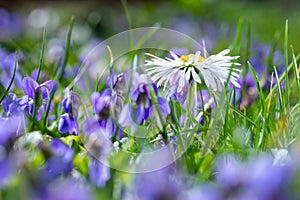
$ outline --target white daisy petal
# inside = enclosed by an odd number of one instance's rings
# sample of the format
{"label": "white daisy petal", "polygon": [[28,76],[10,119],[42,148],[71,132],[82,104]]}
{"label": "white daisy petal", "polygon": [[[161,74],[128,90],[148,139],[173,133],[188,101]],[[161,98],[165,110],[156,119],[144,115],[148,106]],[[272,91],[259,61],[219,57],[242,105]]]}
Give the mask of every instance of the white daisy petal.
{"label": "white daisy petal", "polygon": [[216,54],[202,59],[199,51],[194,54],[188,55],[183,57],[179,57],[174,53],[170,51],[171,58],[160,58],[156,56],[149,53],[145,53],[152,58],[145,61],[145,66],[153,66],[145,70],[151,78],[158,86],[163,85],[165,90],[167,84],[170,83],[170,85],[178,84],[177,88],[177,92],[181,92],[191,78],[197,83],[201,83],[200,76],[196,73],[199,72],[203,78],[206,85],[213,90],[223,90],[224,84],[227,80],[229,75],[230,75],[229,81],[236,87],[240,87],[237,81],[239,77],[240,70],[234,66],[240,66],[241,64],[234,61],[240,56],[229,56],[230,50],[226,49]]}
{"label": "white daisy petal", "polygon": [[190,66],[185,74],[185,77],[188,82],[190,79],[191,73],[191,69],[192,69]]}
{"label": "white daisy petal", "polygon": [[201,81],[199,77],[194,68],[193,67],[191,71],[193,79],[197,82],[200,83],[201,83]]}

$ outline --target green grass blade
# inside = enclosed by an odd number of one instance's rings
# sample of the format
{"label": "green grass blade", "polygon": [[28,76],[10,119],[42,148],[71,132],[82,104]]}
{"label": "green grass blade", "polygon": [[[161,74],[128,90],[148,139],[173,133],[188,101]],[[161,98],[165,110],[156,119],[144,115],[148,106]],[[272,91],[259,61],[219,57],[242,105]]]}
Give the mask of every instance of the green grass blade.
{"label": "green grass blade", "polygon": [[269,53],[267,58],[268,70],[269,73],[272,73],[274,64],[273,63],[273,57],[276,50],[277,44],[279,40],[280,36],[280,31],[277,31],[274,35],[274,37],[271,49]]}
{"label": "green grass blade", "polygon": [[39,63],[37,76],[36,78],[36,82],[38,82],[41,70],[43,63],[44,54],[46,41],[46,29],[44,28],[43,32],[42,47],[40,57]]}
{"label": "green grass blade", "polygon": [[67,34],[66,43],[64,58],[62,66],[60,70],[55,78],[58,82],[61,82],[63,75],[63,73],[67,65],[67,63],[69,56],[70,51],[71,37],[74,23],[75,19],[75,18],[73,15],[70,20],[70,22]]}
{"label": "green grass blade", "polygon": [[[286,75],[286,74],[290,73],[289,72],[293,67],[293,63],[290,63],[287,69],[287,73],[285,73],[284,73],[280,76],[278,80],[279,80],[278,83],[280,83],[285,79]],[[296,57],[296,61],[298,61],[300,57],[300,52]],[[278,84],[276,84],[273,88],[273,90],[276,90],[278,86]],[[267,95],[266,99],[267,101],[269,97],[270,99],[270,94],[268,94],[268,97]]]}
{"label": "green grass blade", "polygon": [[[248,61],[250,56],[251,40],[251,25],[252,24],[248,23],[247,30],[247,38],[246,45],[245,60],[245,65],[243,66],[247,66],[247,61]],[[243,78],[247,73],[247,70],[243,70],[242,73]]]}
{"label": "green grass blade", "polygon": [[[121,0],[122,5],[124,9],[125,14],[127,22],[128,22],[128,28],[129,30],[132,29],[132,23],[129,10],[128,7],[128,5],[127,0]],[[129,47],[132,47],[132,34],[130,30],[128,36]]]}
{"label": "green grass blade", "polygon": [[247,62],[251,73],[253,78],[255,82],[256,88],[258,92],[260,100],[261,100],[262,108],[264,112],[265,110],[265,97],[261,88],[260,83],[257,77],[253,67],[249,61]]}
{"label": "green grass blade", "polygon": [[[299,80],[300,82],[299,71],[297,61],[295,56],[293,47],[291,47],[292,55],[294,70],[294,77],[296,85],[297,90],[298,102],[300,101],[300,84]],[[299,110],[300,112],[300,108],[298,105]]]}
{"label": "green grass blade", "polygon": [[15,61],[13,74],[9,84],[4,94],[1,98],[0,100],[0,104],[1,104],[5,97],[8,93],[12,85],[15,78],[16,71],[18,60],[18,55],[16,51],[15,56]]}
{"label": "green grass blade", "polygon": [[243,19],[239,19],[236,33],[235,44],[234,43],[233,53],[236,55],[238,55],[240,50],[241,44],[242,33],[243,27],[244,24]]}
{"label": "green grass blade", "polygon": [[[280,79],[278,78],[278,74],[275,66],[274,65],[274,70],[276,78],[276,85],[274,85],[278,87],[279,98],[280,110],[282,112],[284,108],[284,102],[281,89],[280,84]],[[272,88],[275,89],[275,88],[276,87]],[[279,88],[278,86],[279,84]]]}
{"label": "green grass blade", "polygon": [[286,76],[285,89],[286,89],[285,94],[285,101],[288,107],[289,103],[289,89],[288,72],[288,20],[286,20],[285,27],[284,45],[284,56],[285,72]]}

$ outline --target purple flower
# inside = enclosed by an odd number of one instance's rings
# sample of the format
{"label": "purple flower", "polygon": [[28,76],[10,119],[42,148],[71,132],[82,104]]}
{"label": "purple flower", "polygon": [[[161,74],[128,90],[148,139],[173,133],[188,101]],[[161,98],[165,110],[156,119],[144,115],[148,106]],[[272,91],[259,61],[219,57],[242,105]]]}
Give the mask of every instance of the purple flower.
{"label": "purple flower", "polygon": [[0,40],[2,39],[6,39],[11,38],[16,36],[21,32],[22,28],[22,23],[20,17],[13,13],[10,13],[6,10],[2,8],[0,8],[0,31],[1,29],[0,36]]}
{"label": "purple flower", "polygon": [[[161,97],[157,97],[157,102],[159,110],[162,116],[166,116],[170,114],[171,112],[171,110],[169,104],[167,100]],[[150,109],[150,113],[154,112],[153,111],[153,104]]]}
{"label": "purple flower", "polygon": [[78,107],[79,101],[78,97],[72,94],[72,91],[68,88],[66,88],[65,93],[64,100],[63,98],[62,105],[63,111],[65,112],[61,117],[59,121],[58,129],[60,133],[64,134],[68,132],[73,135],[78,135],[78,127],[77,116],[77,112],[76,108]]}
{"label": "purple flower", "polygon": [[54,178],[59,175],[64,173],[68,173],[72,170],[73,166],[72,162],[74,155],[74,150],[65,144],[59,139],[53,139],[50,144],[51,155],[48,159],[44,171],[44,177],[48,180]]}
{"label": "purple flower", "polygon": [[201,199],[210,200],[223,200],[224,198],[221,193],[221,188],[212,183],[208,183],[208,184],[201,185],[197,187],[187,191],[187,199],[190,200],[197,200]]}
{"label": "purple flower", "polygon": [[254,159],[250,159],[246,162],[242,162],[233,157],[229,156],[217,161],[216,174],[217,184],[222,188],[223,196],[232,199],[245,199],[246,196],[252,199],[288,199],[288,186],[291,181],[292,175],[293,177],[294,167],[290,166],[291,165],[279,166],[273,165],[273,159],[268,156],[260,156]]}
{"label": "purple flower", "polygon": [[76,120],[68,113],[66,113],[62,115],[59,121],[58,128],[59,132],[63,134],[67,133],[68,132],[73,135],[78,135],[78,129],[77,118]]}
{"label": "purple flower", "polygon": [[[144,121],[148,119],[153,109],[153,104],[150,93],[150,89],[148,84],[147,82],[147,78],[145,75],[141,75],[136,78],[137,80],[135,85],[134,90],[131,95],[131,98],[135,105],[134,107],[135,111],[135,116],[132,118],[135,119],[138,124],[142,124]],[[170,113],[170,108],[167,101],[161,97],[157,97],[157,99],[158,105],[161,111],[161,113],[164,117]],[[157,88],[156,86],[153,82],[151,86],[152,86],[155,93],[156,95],[157,93]]]}
{"label": "purple flower", "polygon": [[[7,88],[13,76],[14,69],[15,63],[15,54],[13,53],[8,54],[5,50],[1,49],[0,50],[0,83],[6,88]],[[14,79],[13,86],[15,86],[20,87],[22,84],[22,77],[18,69],[19,69],[19,66],[17,62],[15,77]],[[20,54],[18,54],[18,62],[20,62],[23,58],[24,57]]]}
{"label": "purple flower", "polygon": [[136,192],[137,198],[138,199],[148,200],[157,199],[164,199],[168,200],[175,199],[173,200],[180,199],[181,192],[180,181],[179,179],[178,181],[178,174],[176,174],[172,171],[170,167],[166,167],[166,168],[153,172],[142,174],[140,174],[136,175],[134,188]]}
{"label": "purple flower", "polygon": [[[30,115],[34,115],[34,109],[35,105],[34,104],[39,102],[40,99],[42,101],[41,106],[39,103],[37,106],[37,111],[36,120],[38,121],[41,119],[42,115],[46,110],[47,106],[47,102],[48,102],[50,97],[54,94],[57,89],[58,85],[56,81],[50,80],[45,82],[39,85],[35,80],[30,77],[25,77],[22,82],[22,88],[25,94],[29,96],[27,108]],[[37,97],[38,101],[36,103],[35,101]],[[50,106],[50,113],[51,111],[52,106]]]}
{"label": "purple flower", "polygon": [[186,106],[185,104],[187,96],[188,89],[189,85],[187,81],[184,81],[184,82],[183,86],[179,86],[179,84],[175,83],[170,87],[166,95],[167,98],[171,98],[173,100],[177,100],[179,101],[181,105]]}
{"label": "purple flower", "polygon": [[27,95],[24,96],[20,98],[16,98],[18,97],[13,93],[9,93],[4,99],[2,103],[2,107],[7,116],[13,116],[18,115],[26,109],[29,100]]}
{"label": "purple flower", "polygon": [[[6,158],[0,158],[0,188],[2,188],[3,184],[4,186],[6,182],[9,181],[13,173],[12,172],[12,168],[10,160],[9,160]],[[2,152],[0,152],[0,153],[4,153]]]}
{"label": "purple flower", "polygon": [[72,111],[72,91],[68,88],[66,88],[65,93],[64,99],[63,99],[62,103],[62,107],[64,112],[68,112],[67,113]]}
{"label": "purple flower", "polygon": [[[144,123],[150,116],[154,111],[154,105],[150,93],[150,88],[148,87],[152,87],[156,95],[158,93],[156,85],[153,82],[152,85],[148,86],[147,81],[147,77],[143,75],[135,77],[134,91],[131,94],[131,99],[134,105],[126,104],[123,107],[118,119],[119,124],[123,127],[130,126],[132,131],[136,131],[138,126]],[[167,100],[161,97],[156,96],[158,110],[162,116],[167,116],[171,111],[169,104]]]}
{"label": "purple flower", "polygon": [[[128,77],[127,78],[126,74],[122,73],[118,75],[115,75],[115,73],[113,70],[111,75],[107,77],[106,82],[106,86],[110,88],[111,82],[112,84],[112,87],[115,92],[116,92],[120,94],[123,92],[126,87],[124,86],[126,86]],[[112,79],[112,82],[111,81]]]}
{"label": "purple flower", "polygon": [[0,116],[0,149],[1,147],[2,146],[6,146],[11,139],[12,141],[21,134],[24,130],[26,122],[25,121],[24,116],[20,115],[16,116],[15,116],[7,118],[1,118]]}
{"label": "purple flower", "polygon": [[35,196],[36,197],[35,199],[47,200],[51,200],[55,199],[59,200],[63,199],[64,200],[83,200],[81,199],[89,200],[93,200],[91,191],[88,187],[86,182],[77,179],[71,178],[67,178],[65,179],[58,179],[52,182],[50,182],[44,190]]}
{"label": "purple flower", "polygon": [[96,185],[98,187],[104,187],[106,183],[110,178],[110,171],[108,167],[103,164],[99,161],[94,158],[90,158],[89,167],[89,177],[92,183]]}
{"label": "purple flower", "polygon": [[24,163],[24,155],[20,152],[14,151],[8,152],[10,153],[5,152],[4,148],[0,148],[0,189],[7,186],[11,186],[11,184],[10,184],[13,179],[13,176],[15,176],[20,168]]}
{"label": "purple flower", "polygon": [[[38,82],[40,83],[47,82],[45,81],[49,80],[49,75],[45,72],[41,70],[40,73],[40,74]],[[35,80],[36,80],[38,73],[38,69],[34,69],[32,72],[30,77]]]}
{"label": "purple flower", "polygon": [[112,118],[111,117],[111,106],[113,106],[115,114],[117,113],[120,108],[121,103],[119,98],[117,94],[113,91],[112,97],[111,94],[110,89],[105,89],[102,93],[94,92],[91,96],[91,100],[93,107],[94,113],[96,114],[97,118],[97,125],[101,128],[112,137],[116,130],[116,127],[114,122]]}

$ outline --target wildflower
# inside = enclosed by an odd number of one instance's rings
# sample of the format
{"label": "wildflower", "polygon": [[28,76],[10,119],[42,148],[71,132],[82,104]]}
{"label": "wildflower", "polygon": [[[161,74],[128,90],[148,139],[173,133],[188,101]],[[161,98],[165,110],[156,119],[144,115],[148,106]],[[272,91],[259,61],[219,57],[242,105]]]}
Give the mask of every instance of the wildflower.
{"label": "wildflower", "polygon": [[[4,50],[5,49],[0,48],[0,84],[1,84],[6,88],[7,88],[13,76],[15,63],[15,53],[9,53]],[[13,84],[12,86],[16,86],[19,87],[21,86],[22,76],[19,71],[19,67],[18,62],[22,61],[23,60],[23,56],[22,54],[18,54],[17,58],[18,60],[16,67],[16,71]],[[0,34],[1,36],[1,32]]]}
{"label": "wildflower", "polygon": [[138,174],[135,176],[135,180],[134,182],[135,186],[134,188],[137,199],[151,200],[152,199],[181,199],[180,197],[183,189],[182,188],[180,183],[181,181],[179,177],[178,179],[178,175],[174,169],[173,165],[172,165],[165,168],[160,169],[156,171],[151,172],[142,174]]}
{"label": "wildflower", "polygon": [[17,176],[19,171],[21,167],[24,163],[25,162],[24,158],[26,156],[22,153],[16,150],[12,150],[12,151],[5,155],[5,151],[4,148],[0,148],[0,188],[1,190],[11,185],[13,181],[15,176]]}
{"label": "wildflower", "polygon": [[[95,116],[88,119],[83,123],[83,128],[84,126],[86,130],[85,133],[88,137],[94,130],[99,128],[106,133],[108,137],[112,137],[114,134],[116,130],[116,126],[113,119],[113,115],[116,115],[119,109],[120,109],[121,103],[119,98],[116,92],[112,91],[112,95],[110,89],[105,89],[102,93],[96,92],[94,92],[91,96],[91,100]],[[113,112],[111,108],[111,107],[113,106]]]}
{"label": "wildflower", "polygon": [[[38,121],[40,120],[42,115],[46,110],[47,106],[47,102],[49,101],[50,96],[52,96],[57,89],[58,85],[56,81],[50,80],[45,82],[39,85],[35,80],[30,77],[25,77],[22,82],[22,88],[24,92],[28,97],[28,101],[27,108],[30,115],[34,115],[34,103],[38,103],[37,111],[36,116],[36,120]],[[41,106],[39,103],[40,97],[42,97],[41,101],[42,99]],[[37,98],[38,102],[34,102]],[[51,105],[50,108],[51,110]]]}
{"label": "wildflower", "polygon": [[20,135],[21,135],[24,130],[25,124],[26,123],[22,115],[16,115],[18,116],[14,116],[6,118],[1,118],[0,116],[0,149],[2,145],[3,146],[7,146],[9,142],[10,141],[14,140]]}
{"label": "wildflower", "polygon": [[73,149],[69,147],[59,139],[54,138],[50,143],[49,148],[50,149],[46,149],[42,142],[41,144],[40,142],[39,146],[44,153],[47,159],[47,161],[45,167],[41,172],[43,179],[48,181],[52,180],[61,174],[65,174],[70,173],[73,167],[72,161],[74,156],[74,151]]}
{"label": "wildflower", "polygon": [[82,180],[78,178],[70,177],[69,177],[62,179],[58,179],[46,184],[46,185],[43,189],[37,190],[35,194],[34,194],[36,198],[27,198],[30,199],[36,199],[51,200],[55,199],[74,200],[81,200],[83,199],[88,200],[92,200],[92,194],[91,190],[87,185],[86,181]]}
{"label": "wildflower", "polygon": [[206,86],[212,89],[221,91],[230,73],[231,73],[230,82],[237,87],[241,86],[237,83],[239,69],[230,67],[233,65],[237,66],[241,64],[232,61],[238,58],[238,56],[230,56],[226,55],[231,51],[228,48],[215,55],[212,55],[206,58],[200,56],[200,50],[194,54],[184,55],[179,57],[171,51],[170,53],[173,59],[167,57],[164,59],[148,53],[145,54],[153,58],[150,60],[146,60],[146,66],[152,66],[146,70],[149,76],[151,76],[152,80],[157,83],[158,87],[164,84],[164,90],[169,82],[171,86],[178,84],[177,93],[181,92],[183,88],[186,83],[192,80],[198,83],[202,82],[200,78],[201,76],[204,80]]}
{"label": "wildflower", "polygon": [[[134,90],[131,94],[131,99],[134,104],[134,105],[125,104],[120,115],[118,120],[119,120],[120,125],[125,126],[131,125],[132,130],[135,130],[137,124],[141,124],[148,119],[153,111],[153,102],[150,93],[150,88],[148,87],[152,87],[156,95],[157,93],[157,88],[155,84],[148,85],[147,81],[147,77],[144,75],[137,75],[135,78]],[[164,98],[160,97],[156,97],[158,106],[162,116],[167,116],[171,111],[168,102]]]}
{"label": "wildflower", "polygon": [[[156,84],[153,83],[149,86],[147,82],[147,78],[145,75],[141,75],[136,78],[138,80],[137,81],[134,87],[134,91],[132,92],[131,97],[132,100],[135,104],[135,108],[136,118],[138,123],[141,124],[146,120],[149,118],[150,113],[151,113],[153,108],[153,104],[150,92],[151,85],[156,95],[157,95],[157,89]],[[170,108],[167,102],[164,98],[161,97],[157,97],[157,102],[160,109],[162,115],[165,116],[169,114],[170,112]]]}
{"label": "wildflower", "polygon": [[[287,191],[288,186],[290,183],[292,178],[295,171],[293,166],[288,164],[284,166],[277,166],[272,164],[273,162],[271,156],[260,156],[256,158],[248,160],[247,162],[242,162],[235,158],[230,156],[226,158],[218,161],[216,165],[217,172],[216,175],[217,183],[220,185],[224,192],[224,196],[231,199],[245,199],[241,197],[241,195],[245,196],[246,195],[252,199],[289,199]],[[231,196],[225,196],[229,194]]]}
{"label": "wildflower", "polygon": [[28,96],[26,95],[20,98],[18,98],[14,93],[10,93],[3,99],[2,106],[2,107],[7,116],[14,116],[18,115],[23,111],[26,109],[28,102]]}
{"label": "wildflower", "polygon": [[111,134],[114,132],[115,126],[113,122],[110,117],[110,111],[111,101],[110,90],[106,90],[101,94],[96,92],[92,94],[91,99],[94,110],[94,112],[97,116],[99,125],[104,129],[108,129],[111,130]]}
{"label": "wildflower", "polygon": [[91,182],[97,186],[98,187],[104,187],[106,183],[110,178],[110,171],[108,167],[104,165],[99,161],[92,157],[90,158],[89,167],[89,175]]}
{"label": "wildflower", "polygon": [[24,27],[23,26],[20,16],[15,13],[8,12],[6,9],[2,8],[0,8],[0,28],[1,32],[0,35],[0,39],[6,39],[18,36],[22,31]]}
{"label": "wildflower", "polygon": [[111,152],[112,146],[111,141],[106,136],[111,136],[111,132],[106,132],[112,130],[107,129],[103,129],[103,127],[99,126],[99,122],[97,117],[92,117],[84,122],[82,126],[83,131],[87,137],[87,139],[85,142],[85,147],[89,153],[90,157],[89,162],[89,177],[92,183],[98,187],[104,187],[106,183],[110,178],[110,171],[108,167],[104,165],[101,161],[107,161],[107,157]]}
{"label": "wildflower", "polygon": [[[41,69],[38,81],[38,83],[47,82],[45,81],[49,80],[49,74],[42,70]],[[32,72],[30,77],[35,80],[37,79],[38,71],[39,71],[38,69],[34,69]]]}
{"label": "wildflower", "polygon": [[78,107],[78,103],[79,101],[77,96],[73,95],[71,90],[68,88],[66,88],[64,98],[62,102],[62,108],[65,113],[62,115],[59,121],[58,129],[60,133],[64,134],[68,132],[73,135],[78,135],[78,129],[77,116],[77,112],[76,107]]}

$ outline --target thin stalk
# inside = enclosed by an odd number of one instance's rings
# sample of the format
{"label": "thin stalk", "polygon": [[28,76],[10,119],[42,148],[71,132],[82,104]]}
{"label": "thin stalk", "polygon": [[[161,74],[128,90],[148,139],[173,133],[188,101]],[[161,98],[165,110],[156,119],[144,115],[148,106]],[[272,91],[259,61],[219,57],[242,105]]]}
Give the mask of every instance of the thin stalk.
{"label": "thin stalk", "polygon": [[[273,90],[276,90],[282,81],[283,81],[287,74],[285,73],[283,73],[279,78],[277,83],[273,88]],[[287,73],[289,73],[289,72],[293,67],[293,63],[290,63],[287,69]],[[300,57],[300,52],[296,57],[296,61],[298,61]],[[270,94],[265,98],[265,100],[269,100],[267,99],[270,98]]]}
{"label": "thin stalk", "polygon": [[75,17],[73,15],[70,20],[70,22],[67,34],[66,40],[66,44],[64,57],[63,62],[61,69],[58,73],[56,77],[54,78],[59,82],[61,82],[63,75],[63,73],[67,65],[67,63],[69,56],[70,52],[71,38],[73,27],[75,21]]}
{"label": "thin stalk", "polygon": [[289,79],[288,74],[288,20],[286,20],[285,27],[284,45],[284,60],[285,68],[286,80],[285,85],[286,89],[285,94],[286,94],[285,99],[286,97],[285,101],[288,106],[289,106],[289,82],[288,77]]}
{"label": "thin stalk", "polygon": [[12,85],[15,78],[16,70],[18,61],[17,52],[15,54],[15,61],[13,75],[7,88],[3,96],[2,96],[0,100],[0,104],[1,104],[5,97],[8,93]]}
{"label": "thin stalk", "polygon": [[43,63],[44,54],[46,41],[46,29],[44,28],[43,32],[42,47],[40,57],[39,63],[37,76],[36,78],[36,82],[38,82],[40,75],[41,70]]}
{"label": "thin stalk", "polygon": [[194,102],[194,108],[193,115],[194,119],[197,115],[197,82],[195,81],[194,80],[193,85],[194,100],[193,104]]}

